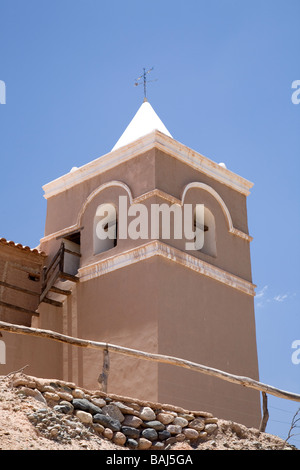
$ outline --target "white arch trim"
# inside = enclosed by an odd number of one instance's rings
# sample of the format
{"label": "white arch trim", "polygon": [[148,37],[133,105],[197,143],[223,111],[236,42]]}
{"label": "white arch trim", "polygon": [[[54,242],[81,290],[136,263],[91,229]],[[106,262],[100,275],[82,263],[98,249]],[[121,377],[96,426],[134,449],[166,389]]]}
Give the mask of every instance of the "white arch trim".
{"label": "white arch trim", "polygon": [[92,191],[85,201],[78,214],[76,224],[65,228],[56,232],[50,234],[44,237],[40,241],[40,243],[59,237],[61,237],[65,235],[80,229],[82,217],[85,211],[88,204],[101,192],[106,189],[110,187],[120,187],[124,189],[127,193],[129,197],[130,205],[133,201],[132,193],[128,185],[120,181],[116,180],[115,181],[111,181],[103,184],[99,186],[99,187]]}
{"label": "white arch trim", "polygon": [[124,183],[120,181],[112,181],[103,184],[90,193],[90,194],[81,208],[78,215],[77,220],[77,227],[80,227],[82,217],[85,211],[87,206],[99,193],[108,188],[117,186],[123,188],[127,193],[129,197],[130,204],[132,204],[133,200],[132,193],[129,187]]}
{"label": "white arch trim", "polygon": [[210,186],[204,183],[198,182],[193,182],[186,185],[183,191],[182,195],[181,204],[183,205],[187,193],[190,189],[195,188],[201,189],[210,193],[218,202],[222,209],[228,224],[229,232],[234,234],[251,242],[252,237],[245,233],[235,228],[234,228],[231,216],[229,211],[224,201],[218,193]]}
{"label": "white arch trim", "polygon": [[102,191],[110,187],[117,186],[122,188],[128,193],[130,204],[141,202],[146,199],[154,196],[158,196],[172,203],[183,205],[186,194],[191,188],[197,188],[202,189],[210,193],[219,203],[225,215],[228,224],[229,232],[248,241],[252,241],[253,238],[249,235],[233,227],[231,215],[225,203],[218,193],[213,188],[206,184],[198,182],[192,182],[185,186],[182,195],[181,201],[178,199],[160,190],[156,189],[139,196],[134,199],[131,191],[128,185],[121,181],[116,180],[109,182],[103,184],[90,193],[90,194],[81,208],[78,214],[76,224],[73,225],[61,230],[43,237],[40,242],[44,242],[80,229],[81,225],[81,220],[87,206],[92,200],[95,197]]}

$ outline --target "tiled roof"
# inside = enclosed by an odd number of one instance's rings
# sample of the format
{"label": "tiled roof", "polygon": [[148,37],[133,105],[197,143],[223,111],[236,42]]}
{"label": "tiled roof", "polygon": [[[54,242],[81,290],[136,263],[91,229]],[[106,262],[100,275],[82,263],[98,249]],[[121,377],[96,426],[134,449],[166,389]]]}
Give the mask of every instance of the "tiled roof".
{"label": "tiled roof", "polygon": [[43,255],[41,256],[46,256],[46,254],[38,249],[39,248],[35,248],[33,249],[28,246],[25,246],[21,244],[13,242],[14,241],[9,241],[4,238],[0,238],[0,245],[4,245],[14,247],[20,249],[24,251],[29,252],[36,254]]}

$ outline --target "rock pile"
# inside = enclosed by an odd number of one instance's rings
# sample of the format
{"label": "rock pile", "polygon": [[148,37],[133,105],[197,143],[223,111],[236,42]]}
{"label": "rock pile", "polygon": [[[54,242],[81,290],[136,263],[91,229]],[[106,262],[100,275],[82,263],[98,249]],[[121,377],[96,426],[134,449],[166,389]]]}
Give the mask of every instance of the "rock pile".
{"label": "rock pile", "polygon": [[19,394],[32,397],[41,402],[41,408],[28,414],[28,418],[38,431],[47,438],[67,443],[73,439],[88,439],[90,435],[98,435],[110,440],[118,446],[125,446],[130,449],[154,449],[159,450],[166,449],[178,442],[186,442],[196,444],[207,441],[218,432],[218,420],[209,413],[198,411],[191,412],[175,406],[157,404],[111,395],[107,395],[102,392],[93,392],[78,388],[75,384],[59,381],[49,381],[30,377],[23,374],[17,374],[12,385],[17,388]]}

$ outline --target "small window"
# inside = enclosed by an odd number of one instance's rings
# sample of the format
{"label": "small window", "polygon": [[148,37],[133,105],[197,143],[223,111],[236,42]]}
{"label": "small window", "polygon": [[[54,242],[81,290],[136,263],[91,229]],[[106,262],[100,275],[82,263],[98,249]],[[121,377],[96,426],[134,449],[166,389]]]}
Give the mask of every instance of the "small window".
{"label": "small window", "polygon": [[112,204],[102,204],[97,208],[94,220],[94,254],[98,254],[111,249],[117,245],[117,216],[115,206]]}
{"label": "small window", "polygon": [[29,273],[28,275],[28,279],[34,282],[38,282],[40,280],[40,276]]}
{"label": "small window", "polygon": [[67,236],[63,236],[64,240],[67,240],[80,246],[81,240],[81,233],[80,231],[76,231]]}
{"label": "small window", "polygon": [[216,246],[215,223],[215,219],[211,211],[206,207],[204,207],[204,224],[201,216],[197,214],[197,209],[195,209],[194,216],[194,230],[196,226],[204,230],[204,243],[203,247],[198,251],[200,251],[211,256],[216,256]]}

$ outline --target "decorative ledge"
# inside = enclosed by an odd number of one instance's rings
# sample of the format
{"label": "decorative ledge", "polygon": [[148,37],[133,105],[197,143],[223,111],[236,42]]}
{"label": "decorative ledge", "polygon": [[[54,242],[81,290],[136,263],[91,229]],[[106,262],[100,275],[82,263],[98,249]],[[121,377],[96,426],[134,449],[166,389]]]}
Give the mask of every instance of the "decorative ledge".
{"label": "decorative ledge", "polygon": [[154,148],[157,148],[188,165],[222,183],[245,195],[249,195],[251,189],[254,184],[231,171],[223,167],[204,156],[182,144],[170,137],[156,130],[149,134],[127,145],[100,157],[70,172],[43,186],[44,192],[44,197],[47,199],[56,195],[72,187],[104,172],[141,154]]}
{"label": "decorative ledge", "polygon": [[201,274],[254,297],[255,293],[255,285],[250,282],[238,277],[199,259],[159,241],[153,241],[125,252],[80,268],[78,274],[81,283],[98,277],[105,274],[138,262],[157,256],[162,257]]}

